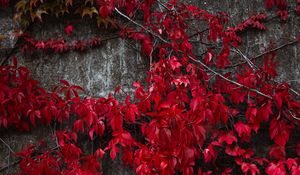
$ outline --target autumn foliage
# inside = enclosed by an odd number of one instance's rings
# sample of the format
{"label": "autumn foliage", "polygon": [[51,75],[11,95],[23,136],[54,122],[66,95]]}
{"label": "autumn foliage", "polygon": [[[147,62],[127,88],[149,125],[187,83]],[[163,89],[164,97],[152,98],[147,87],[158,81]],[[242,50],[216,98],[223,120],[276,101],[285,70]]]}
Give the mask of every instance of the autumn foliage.
{"label": "autumn foliage", "polygon": [[[242,54],[238,47],[243,41],[242,32],[248,30],[265,31],[266,13],[256,14],[234,26],[229,26],[229,16],[224,13],[213,14],[187,3],[171,0],[167,3],[153,0],[88,0],[84,2],[68,0],[57,1],[21,0],[14,4],[16,8],[15,20],[26,26],[32,22],[42,22],[46,16],[80,15],[83,19],[89,17],[95,19],[100,26],[104,24],[114,27],[118,26],[122,38],[141,43],[141,53],[152,62],[145,84],[138,82],[133,83],[134,94],[122,101],[117,100],[114,95],[120,93],[120,86],[106,98],[81,97],[79,93],[85,92],[82,88],[63,80],[51,91],[47,91],[35,80],[31,78],[30,72],[26,67],[18,66],[16,57],[11,58],[9,64],[0,66],[0,130],[16,129],[20,132],[26,132],[40,125],[60,125],[53,136],[53,142],[57,142],[57,148],[48,148],[45,141],[30,146],[15,155],[20,158],[18,174],[101,174],[101,165],[106,155],[113,160],[120,155],[124,165],[129,166],[139,175],[154,174],[170,175],[180,173],[185,175],[236,174],[300,175],[300,146],[299,135],[300,113],[299,92],[292,89],[288,83],[276,81],[277,74],[275,61],[276,53],[267,49],[261,57],[262,65],[243,55],[244,62],[235,61],[231,55],[234,52]],[[23,40],[21,51],[26,55],[41,52],[60,54],[71,51],[83,52],[91,48],[101,46],[101,38],[88,38],[84,41],[80,40],[69,43],[64,38],[41,40],[36,40],[32,34],[23,33],[18,36]],[[266,8],[285,21],[288,17],[287,4],[285,0],[265,0]],[[205,23],[205,27],[193,33],[189,30],[189,18]],[[196,38],[207,50],[200,56],[196,56],[191,39]],[[63,29],[67,37],[76,31],[70,23]],[[95,146],[93,150],[84,150],[81,144],[82,140]],[[120,18],[130,21],[133,25],[122,25]],[[10,2],[1,0],[0,5],[5,7]],[[299,14],[299,0],[294,11]],[[134,20],[136,12],[142,19]]]}

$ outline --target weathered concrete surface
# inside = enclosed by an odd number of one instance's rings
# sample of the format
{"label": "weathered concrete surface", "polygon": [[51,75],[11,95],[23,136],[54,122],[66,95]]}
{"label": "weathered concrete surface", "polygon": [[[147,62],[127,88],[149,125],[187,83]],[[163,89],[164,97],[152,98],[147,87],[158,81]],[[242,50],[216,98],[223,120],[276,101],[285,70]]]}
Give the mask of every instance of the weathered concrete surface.
{"label": "weathered concrete surface", "polygon": [[[28,67],[32,71],[32,75],[41,82],[43,86],[50,88],[53,85],[58,83],[60,79],[65,79],[86,89],[85,94],[93,96],[105,96],[118,85],[124,85],[125,89],[129,90],[133,81],[142,79],[145,75],[148,63],[133,49],[124,41],[120,39],[113,39],[104,42],[101,47],[89,50],[83,53],[72,52],[61,55],[59,54],[48,54],[38,53],[29,58],[24,57],[19,53],[17,53],[20,63]],[[300,16],[294,16],[287,21],[283,22],[276,19],[272,20],[267,23],[267,31],[261,32],[256,30],[243,33],[245,41],[240,48],[250,58],[264,52],[261,46],[267,47],[269,42],[273,42],[278,46],[294,39],[300,32]],[[116,35],[116,30],[101,28],[97,29],[92,21],[86,20],[80,24],[75,21],[70,21],[74,26],[74,33],[69,37],[65,36],[63,29],[66,25],[63,21],[51,21],[42,25],[44,26],[34,26],[32,32],[36,34],[35,37],[41,39],[64,36],[69,42],[78,39],[82,40],[96,36],[104,39]],[[239,21],[244,20],[248,17],[264,10],[264,4],[263,0],[231,0],[215,1],[205,0],[201,1],[197,0],[192,0],[191,3],[204,8],[212,12],[223,11],[227,12],[230,16],[230,26],[236,25]],[[300,90],[300,47],[298,43],[297,45],[288,46],[278,51],[277,59],[279,76],[278,81],[289,81],[295,89]],[[1,133],[0,136],[15,151],[19,150],[29,143],[36,142],[50,132],[48,129],[35,131],[31,134],[11,133]],[[12,33],[17,26],[11,22],[11,10],[4,11],[0,10],[0,31],[5,34]],[[106,167],[105,174],[131,174],[132,172],[122,166],[120,161],[112,163],[110,162],[105,164]],[[8,148],[0,141],[0,167],[7,165],[8,161],[12,162],[12,159],[8,157]],[[1,46],[7,48],[14,48],[15,37],[10,37],[1,43]],[[194,24],[194,29],[203,29],[203,24]],[[195,44],[197,51],[201,54],[201,45]],[[4,52],[0,53],[1,59]],[[35,135],[35,132],[40,133],[40,135]],[[235,62],[243,61],[239,59]]]}
{"label": "weathered concrete surface", "polygon": [[19,25],[13,21],[12,10],[12,8],[0,8],[0,49],[0,55],[1,57],[7,53],[14,47],[17,40],[17,39],[14,34],[19,28]]}
{"label": "weathered concrete surface", "polygon": [[33,77],[41,81],[43,87],[48,87],[59,83],[60,78],[68,81],[72,84],[78,85],[82,87],[86,90],[85,94],[91,96],[97,97],[102,96],[106,96],[109,92],[113,91],[116,86],[121,85],[124,87],[125,91],[130,89],[133,82],[141,79],[146,76],[147,65],[146,60],[136,53],[136,51],[129,47],[126,43],[126,41],[119,38],[113,38],[118,35],[117,30],[102,28],[97,28],[96,25],[91,20],[87,19],[80,23],[74,22],[74,33],[69,37],[64,34],[64,27],[66,27],[65,21],[59,21],[59,20],[42,23],[44,25],[33,29],[32,33],[35,33],[35,38],[40,39],[57,38],[64,37],[69,44],[79,39],[83,41],[97,36],[104,40],[102,46],[95,48],[88,49],[86,52],[70,52],[62,54],[57,54],[37,53],[29,58],[21,56],[18,56],[20,62],[31,70]]}

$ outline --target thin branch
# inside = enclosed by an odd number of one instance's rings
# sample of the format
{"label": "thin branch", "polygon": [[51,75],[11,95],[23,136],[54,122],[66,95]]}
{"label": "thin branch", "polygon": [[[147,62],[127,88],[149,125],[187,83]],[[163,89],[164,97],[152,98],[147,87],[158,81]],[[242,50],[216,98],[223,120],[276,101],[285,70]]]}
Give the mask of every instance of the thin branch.
{"label": "thin branch", "polygon": [[211,72],[217,75],[223,79],[227,81],[240,87],[242,87],[249,90],[250,91],[254,92],[267,98],[272,99],[272,97],[257,90],[258,89],[253,89],[239,83],[235,81],[229,79],[225,77],[209,67],[205,64],[199,60],[194,59],[192,56],[191,56],[188,57],[195,62],[199,63],[200,64],[205,68]]}
{"label": "thin branch", "polygon": [[[272,52],[274,52],[283,48],[287,46],[292,45],[298,42],[299,41],[295,40],[290,42],[289,42],[275,48],[267,51],[256,56],[250,59],[250,60],[254,60],[259,58],[263,56]],[[247,63],[247,61],[243,61],[245,62],[238,63],[228,66],[225,67],[227,68],[231,68],[239,66]]]}
{"label": "thin branch", "polygon": [[156,0],[160,5],[169,11],[172,11],[172,9],[170,9],[163,3],[159,0]]}
{"label": "thin branch", "polygon": [[289,109],[288,111],[292,117],[296,120],[300,120],[300,118],[296,117]]}
{"label": "thin branch", "polygon": [[190,38],[191,38],[197,35],[205,32],[209,30],[209,28],[205,28],[207,29],[204,29],[189,36],[187,37]]}
{"label": "thin branch", "polygon": [[0,137],[0,141],[8,148],[10,152],[15,153],[10,146],[11,145],[9,145],[1,138]]}
{"label": "thin branch", "polygon": [[257,70],[258,69],[256,65],[244,54],[237,48],[232,49],[230,50],[238,54],[247,61],[244,61],[249,64],[249,65],[253,70]]}
{"label": "thin branch", "polygon": [[2,172],[9,168],[10,167],[14,166],[20,163],[22,159],[18,159],[20,160],[15,161],[12,163],[1,168],[0,169],[0,175],[1,173]]}
{"label": "thin branch", "polygon": [[110,37],[102,39],[100,40],[103,41],[101,42],[110,40],[120,38],[120,35],[115,35]]}
{"label": "thin branch", "polygon": [[150,56],[149,54],[150,59],[149,66],[151,71],[153,59],[153,56],[152,55],[156,45],[157,41],[156,39],[153,45],[153,48],[151,49]]}
{"label": "thin branch", "polygon": [[158,38],[165,43],[170,43],[164,39],[160,36],[152,31],[146,28],[142,25],[133,20],[129,17],[121,12],[116,8],[115,9],[115,10],[118,14],[122,16],[134,24],[138,26],[149,33]]}

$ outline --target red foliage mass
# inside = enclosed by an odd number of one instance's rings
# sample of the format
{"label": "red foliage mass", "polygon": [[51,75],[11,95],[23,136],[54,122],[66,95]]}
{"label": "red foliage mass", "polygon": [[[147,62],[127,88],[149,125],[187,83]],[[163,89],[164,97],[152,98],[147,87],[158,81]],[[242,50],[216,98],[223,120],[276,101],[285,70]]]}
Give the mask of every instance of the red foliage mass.
{"label": "red foliage mass", "polygon": [[[138,175],[149,174],[157,174],[170,175],[179,172],[185,175],[196,174],[233,174],[237,172],[251,175],[267,173],[268,175],[285,174],[296,175],[300,173],[300,144],[290,139],[299,129],[300,103],[290,91],[288,83],[275,83],[274,79],[277,75],[272,52],[265,56],[263,66],[241,66],[241,69],[233,73],[219,74],[209,70],[206,65],[192,55],[193,47],[189,40],[187,19],[194,18],[207,22],[209,31],[206,38],[200,37],[202,42],[209,41],[208,45],[213,44],[221,44],[220,48],[209,48],[203,59],[210,66],[225,70],[232,65],[230,56],[232,49],[239,45],[241,41],[240,32],[250,28],[264,30],[265,14],[255,15],[234,27],[225,28],[228,24],[228,16],[223,13],[215,15],[191,5],[187,6],[174,0],[166,4],[164,11],[150,12],[155,2],[151,0],[140,2],[132,1],[97,0],[100,16],[104,18],[111,16],[115,8],[120,8],[127,15],[131,17],[138,6],[143,13],[145,26],[141,29],[123,28],[120,35],[125,38],[141,41],[141,50],[145,55],[155,59],[148,74],[146,87],[138,82],[134,83],[135,90],[134,97],[128,96],[124,103],[116,100],[111,93],[107,98],[81,98],[78,93],[83,89],[64,80],[53,90],[48,92],[39,85],[38,81],[32,79],[28,69],[17,65],[17,58],[13,59],[11,65],[0,67],[0,128],[27,131],[38,125],[48,125],[57,122],[63,126],[68,123],[67,127],[56,131],[57,147],[53,149],[46,149],[44,141],[37,145],[31,145],[16,155],[21,158],[19,174],[101,174],[100,160],[108,153],[113,160],[120,154],[125,165],[132,167]],[[29,53],[39,49],[62,53],[68,51],[71,46],[63,39],[50,39],[46,41],[37,41],[30,37],[24,36],[26,43],[22,50]],[[82,52],[89,46],[100,46],[100,39],[94,38],[87,41],[79,40],[73,43],[73,49]],[[78,139],[86,136],[86,142],[97,141],[101,142],[93,153],[85,153]],[[271,8],[275,6],[280,10],[285,10],[286,2],[282,0],[266,0],[266,7]],[[264,136],[268,144],[262,154],[256,144],[259,136]],[[71,25],[64,30],[68,36],[74,31]],[[120,92],[120,87],[116,87],[115,93]],[[286,18],[285,13],[279,17]],[[157,44],[157,38],[162,40]],[[267,128],[267,134],[262,131]],[[197,31],[197,35],[202,33]]]}

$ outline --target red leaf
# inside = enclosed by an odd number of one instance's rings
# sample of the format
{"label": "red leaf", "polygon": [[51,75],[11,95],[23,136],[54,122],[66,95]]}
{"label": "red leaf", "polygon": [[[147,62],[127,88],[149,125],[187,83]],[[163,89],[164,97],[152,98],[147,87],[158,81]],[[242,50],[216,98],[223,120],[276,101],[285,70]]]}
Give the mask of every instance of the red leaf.
{"label": "red leaf", "polygon": [[75,121],[73,125],[74,125],[73,130],[76,132],[82,132],[83,134],[84,130],[84,124],[82,120],[78,120],[76,121]]}
{"label": "red leaf", "polygon": [[267,167],[265,172],[269,175],[286,175],[286,171],[285,167],[283,163],[279,163],[275,164],[272,162],[271,162],[268,167]]}
{"label": "red leaf", "polygon": [[290,129],[294,128],[293,127],[292,125],[287,125],[285,121],[283,120],[281,120],[273,119],[270,124],[269,131],[271,139],[273,139],[275,142],[276,143],[281,146],[285,146],[285,145],[289,138],[290,133]]}
{"label": "red leaf", "polygon": [[291,169],[292,174],[290,175],[299,175],[300,173],[300,166],[299,165],[297,166],[293,166]]}
{"label": "red leaf", "polygon": [[257,115],[257,108],[256,108],[249,106],[246,112],[246,117],[248,121],[255,121],[255,119]]}
{"label": "red leaf", "polygon": [[100,16],[104,18],[108,17],[112,12],[112,10],[113,10],[111,6],[106,5],[102,5],[104,6],[101,6],[99,12],[100,12]]}
{"label": "red leaf", "polygon": [[213,161],[215,161],[217,157],[217,153],[214,149],[212,145],[209,145],[208,148],[204,149],[203,155],[204,153],[204,159],[206,163]]}
{"label": "red leaf", "polygon": [[240,122],[236,123],[234,127],[236,131],[237,132],[239,137],[244,138],[246,139],[250,137],[251,133],[251,127],[250,129],[249,125],[242,123],[244,122],[238,121]]}
{"label": "red leaf", "polygon": [[286,164],[288,168],[288,169],[292,169],[293,166],[297,166],[298,164],[296,160],[297,159],[292,158],[288,158],[287,162],[286,160]]}
{"label": "red leaf", "polygon": [[265,7],[268,8],[272,8],[275,4],[275,0],[265,0]]}
{"label": "red leaf", "polygon": [[250,171],[251,175],[255,175],[257,174],[259,175],[260,173],[260,172],[256,165],[254,164],[247,163],[243,162],[241,166],[241,168],[243,172],[243,173],[248,174],[248,171]]}
{"label": "red leaf", "polygon": [[180,62],[178,62],[177,58],[173,56],[170,60],[170,64],[173,71],[174,70],[181,67],[182,66]]}
{"label": "red leaf", "polygon": [[162,161],[160,164],[160,168],[161,170],[165,169],[168,165],[166,162]]}
{"label": "red leaf", "polygon": [[68,26],[64,28],[64,30],[67,35],[71,35],[73,31],[73,26],[72,25],[68,25]]}
{"label": "red leaf", "polygon": [[95,156],[101,159],[102,159],[105,153],[101,148],[99,148],[95,151],[94,155],[95,153]]}
{"label": "red leaf", "polygon": [[111,121],[110,124],[112,128],[112,129],[116,131],[117,130],[122,131],[123,129],[123,120],[121,115],[115,115],[117,116],[113,116]]}
{"label": "red leaf", "polygon": [[280,110],[282,106],[282,99],[280,95],[281,94],[276,93],[273,98],[274,100],[274,102],[278,110]]}
{"label": "red leaf", "polygon": [[91,140],[93,140],[94,128],[93,128],[89,130],[89,136]]}
{"label": "red leaf", "polygon": [[237,146],[227,145],[225,150],[226,154],[227,154],[231,156],[239,156],[245,153],[245,150],[240,148],[241,147]]}
{"label": "red leaf", "polygon": [[68,83],[68,81],[62,79],[61,81],[60,79],[60,83],[68,87],[71,85]]}
{"label": "red leaf", "polygon": [[95,118],[94,113],[93,115],[92,111],[88,111],[88,113],[86,117],[85,116],[84,120],[89,127],[91,126],[96,119]]}
{"label": "red leaf", "polygon": [[269,117],[272,113],[273,115],[272,110],[272,104],[270,100],[267,103],[262,105],[258,110],[258,114],[257,114],[259,119],[261,119],[263,121],[267,122],[269,121]]}
{"label": "red leaf", "polygon": [[190,103],[190,106],[193,112],[197,111],[198,108],[198,110],[201,109],[200,106],[204,101],[204,99],[200,97],[196,97],[192,99]]}
{"label": "red leaf", "polygon": [[237,142],[237,138],[234,136],[233,132],[228,132],[230,133],[227,133],[219,137],[219,141],[218,139],[219,143],[223,144],[221,143],[225,142],[230,145],[234,143],[235,142]]}
{"label": "red leaf", "polygon": [[119,150],[115,145],[113,145],[110,151],[110,156],[113,161],[116,157],[116,155]]}
{"label": "red leaf", "polygon": [[271,158],[275,158],[277,160],[281,160],[285,159],[286,156],[285,147],[274,144],[275,145],[270,146],[269,155]]}

